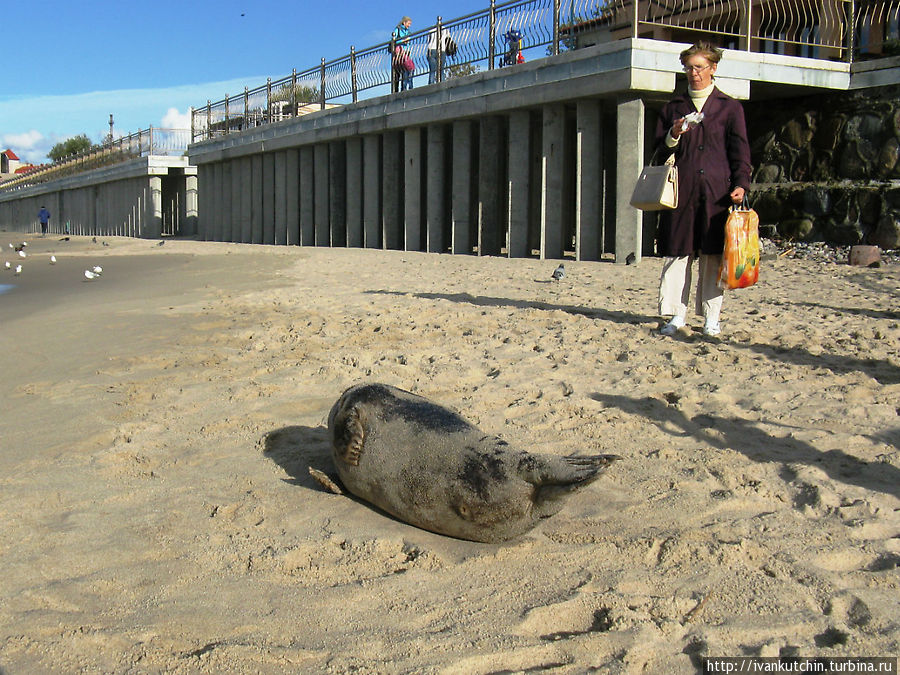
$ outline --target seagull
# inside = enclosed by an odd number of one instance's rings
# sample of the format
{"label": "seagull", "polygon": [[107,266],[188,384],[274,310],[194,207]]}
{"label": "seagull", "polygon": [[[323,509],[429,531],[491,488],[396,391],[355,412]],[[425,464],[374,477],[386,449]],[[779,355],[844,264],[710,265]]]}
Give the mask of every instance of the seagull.
{"label": "seagull", "polygon": [[5,264],[5,269],[7,269],[7,270],[11,268],[11,263],[8,261],[6,261]]}
{"label": "seagull", "polygon": [[630,265],[634,263],[636,260],[636,256],[634,252],[630,252],[626,258],[626,265]]}
{"label": "seagull", "polygon": [[84,270],[84,275],[87,280],[93,280],[99,276],[90,270]]}
{"label": "seagull", "polygon": [[13,249],[15,248],[13,243],[10,242],[8,245],[9,245],[9,248]]}
{"label": "seagull", "polygon": [[157,245],[158,246],[163,246],[165,244],[165,240],[161,240]]}
{"label": "seagull", "polygon": [[20,264],[16,266],[14,273],[16,276],[20,275],[20,274],[22,270],[22,265]]}
{"label": "seagull", "polygon": [[93,238],[92,236],[92,243],[97,243],[97,239],[95,235]]}
{"label": "seagull", "polygon": [[98,266],[93,266],[92,271],[95,275],[100,276],[101,276],[103,271],[102,267]]}
{"label": "seagull", "polygon": [[565,274],[564,264],[560,264],[555,270],[552,275],[552,279],[556,280],[560,280],[565,277],[566,273]]}
{"label": "seagull", "polygon": [[24,250],[18,250],[18,256],[21,258],[25,258],[26,256],[26,254]]}
{"label": "seagull", "polygon": [[51,265],[56,263],[57,261],[55,255],[51,255],[50,258],[50,263]]}
{"label": "seagull", "polygon": [[109,246],[108,242],[104,241],[102,243],[103,246]]}

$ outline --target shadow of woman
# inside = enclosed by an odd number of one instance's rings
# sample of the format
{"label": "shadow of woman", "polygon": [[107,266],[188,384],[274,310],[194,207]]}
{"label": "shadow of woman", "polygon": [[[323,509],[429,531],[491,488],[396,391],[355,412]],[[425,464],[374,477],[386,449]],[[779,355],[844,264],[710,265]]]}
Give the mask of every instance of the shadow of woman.
{"label": "shadow of woman", "polygon": [[[795,477],[787,465],[794,462],[801,462],[811,466],[818,466],[837,482],[856,485],[866,489],[900,497],[900,470],[881,462],[867,462],[840,450],[821,451],[810,444],[797,439],[781,439],[758,428],[749,421],[734,417],[727,418],[704,414],[689,418],[684,413],[660,400],[651,397],[635,398],[594,392],[590,397],[608,407],[614,407],[628,413],[647,418],[664,432],[672,435],[689,436],[720,449],[730,448],[743,453],[751,460],[759,462],[779,462],[783,463],[782,478],[789,482]],[[706,431],[713,428],[722,435],[722,439]]]}

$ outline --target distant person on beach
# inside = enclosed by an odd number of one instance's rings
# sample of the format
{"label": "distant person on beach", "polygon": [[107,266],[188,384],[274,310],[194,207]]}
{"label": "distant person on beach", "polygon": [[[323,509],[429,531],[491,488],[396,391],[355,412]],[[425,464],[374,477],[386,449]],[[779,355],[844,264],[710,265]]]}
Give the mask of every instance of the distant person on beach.
{"label": "distant person on beach", "polygon": [[410,17],[404,16],[392,33],[391,41],[392,63],[392,92],[402,91],[413,88],[413,72],[406,67],[407,61],[410,57],[409,46],[409,37],[412,21]]}
{"label": "distant person on beach", "polygon": [[660,251],[665,257],[659,288],[659,313],[670,318],[660,330],[663,335],[673,335],[685,324],[690,291],[692,262],[698,258],[699,273],[695,312],[704,317],[704,335],[713,336],[720,334],[719,319],[724,292],[717,286],[718,272],[724,250],[725,223],[730,205],[742,203],[750,183],[750,153],[743,109],[740,103],[715,87],[714,78],[723,51],[707,42],[699,42],[679,54],[688,82],[688,90],[665,105],[657,119],[656,146],[667,156],[674,152],[679,179],[679,203],[676,209],[662,213],[659,221]]}
{"label": "distant person on beach", "polygon": [[449,31],[445,29],[441,29],[440,51],[438,48],[439,44],[437,35],[438,31],[435,29],[430,32],[426,52],[429,68],[429,76],[428,83],[432,84],[444,79],[438,77],[438,73],[442,73],[444,60],[447,56],[451,57],[456,54],[457,47]]}
{"label": "distant person on beach", "polygon": [[45,236],[47,234],[49,222],[51,215],[49,211],[46,207],[42,205],[38,213],[39,220],[41,225],[42,236]]}

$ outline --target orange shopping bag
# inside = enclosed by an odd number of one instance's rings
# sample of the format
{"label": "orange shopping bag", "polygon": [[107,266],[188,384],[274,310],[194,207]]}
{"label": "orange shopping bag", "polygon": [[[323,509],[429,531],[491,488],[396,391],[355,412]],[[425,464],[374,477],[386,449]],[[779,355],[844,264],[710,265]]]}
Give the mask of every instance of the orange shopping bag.
{"label": "orange shopping bag", "polygon": [[730,210],[725,226],[725,246],[719,273],[718,286],[723,289],[745,288],[753,285],[758,281],[760,252],[758,231],[759,219],[757,213],[747,205],[746,200],[742,206],[733,206]]}

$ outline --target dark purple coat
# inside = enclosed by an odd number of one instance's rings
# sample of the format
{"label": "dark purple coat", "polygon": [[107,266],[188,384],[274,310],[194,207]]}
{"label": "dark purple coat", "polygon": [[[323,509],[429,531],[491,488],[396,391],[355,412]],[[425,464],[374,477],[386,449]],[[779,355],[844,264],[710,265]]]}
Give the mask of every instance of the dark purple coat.
{"label": "dark purple coat", "polygon": [[[743,109],[739,102],[714,88],[703,108],[704,118],[701,124],[682,135],[675,149],[679,178],[679,205],[677,209],[661,213],[659,235],[659,253],[666,256],[681,256],[690,255],[697,251],[708,254],[722,254],[724,247],[724,225],[731,202],[729,194],[737,186],[749,191],[751,170],[750,153]],[[665,137],[675,120],[696,111],[689,95],[685,93],[666,104],[661,111],[657,126],[656,140],[660,158],[666,158],[671,150],[665,146]]]}

